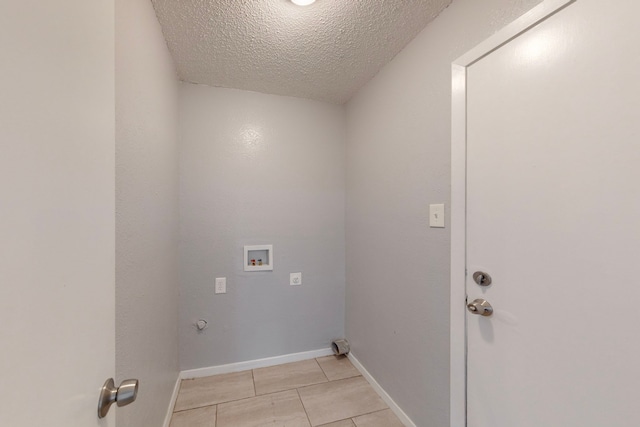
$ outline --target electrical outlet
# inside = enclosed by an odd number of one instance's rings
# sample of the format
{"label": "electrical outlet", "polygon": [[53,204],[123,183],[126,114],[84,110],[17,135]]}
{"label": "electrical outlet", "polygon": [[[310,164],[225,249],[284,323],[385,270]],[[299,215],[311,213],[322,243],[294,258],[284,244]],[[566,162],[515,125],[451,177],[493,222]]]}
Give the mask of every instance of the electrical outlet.
{"label": "electrical outlet", "polygon": [[226,292],[226,278],[216,278],[215,281],[215,294],[225,294]]}
{"label": "electrical outlet", "polygon": [[297,286],[302,284],[302,273],[300,272],[296,273],[290,273],[290,285],[293,286]]}

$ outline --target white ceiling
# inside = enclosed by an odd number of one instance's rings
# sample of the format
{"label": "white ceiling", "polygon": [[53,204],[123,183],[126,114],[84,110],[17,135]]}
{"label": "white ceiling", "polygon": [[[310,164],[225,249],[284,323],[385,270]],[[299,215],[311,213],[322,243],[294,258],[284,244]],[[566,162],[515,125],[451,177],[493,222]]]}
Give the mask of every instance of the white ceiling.
{"label": "white ceiling", "polygon": [[179,75],[182,81],[322,100],[340,104],[347,101],[449,4],[452,0],[318,0],[315,4],[305,7],[295,6],[288,0],[152,0],[170,50],[176,62]]}

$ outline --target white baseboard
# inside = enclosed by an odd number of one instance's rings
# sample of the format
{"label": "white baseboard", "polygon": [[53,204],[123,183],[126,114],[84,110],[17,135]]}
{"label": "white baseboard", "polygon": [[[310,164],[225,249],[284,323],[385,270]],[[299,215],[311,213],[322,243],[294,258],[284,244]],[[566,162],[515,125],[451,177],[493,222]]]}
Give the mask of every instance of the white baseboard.
{"label": "white baseboard", "polygon": [[180,374],[180,379],[190,379],[222,374],[273,366],[321,357],[333,355],[331,348],[322,349],[273,357],[210,367],[182,371]]}
{"label": "white baseboard", "polygon": [[174,388],[169,405],[168,409],[163,426],[164,427],[170,427],[171,420],[177,398],[179,392],[181,379],[181,375],[179,374],[175,384]]}
{"label": "white baseboard", "polygon": [[380,396],[389,407],[406,427],[416,427],[415,423],[409,418],[406,414],[395,402],[358,360],[352,353],[348,353],[348,358],[352,363]]}

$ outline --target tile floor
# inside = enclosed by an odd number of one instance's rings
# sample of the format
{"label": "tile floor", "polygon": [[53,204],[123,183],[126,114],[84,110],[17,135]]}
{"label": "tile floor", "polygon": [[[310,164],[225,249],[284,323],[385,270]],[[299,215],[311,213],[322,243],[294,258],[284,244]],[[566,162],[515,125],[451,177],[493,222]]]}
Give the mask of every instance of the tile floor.
{"label": "tile floor", "polygon": [[403,425],[346,357],[330,356],[255,370],[182,381],[170,427],[352,427],[403,427]]}

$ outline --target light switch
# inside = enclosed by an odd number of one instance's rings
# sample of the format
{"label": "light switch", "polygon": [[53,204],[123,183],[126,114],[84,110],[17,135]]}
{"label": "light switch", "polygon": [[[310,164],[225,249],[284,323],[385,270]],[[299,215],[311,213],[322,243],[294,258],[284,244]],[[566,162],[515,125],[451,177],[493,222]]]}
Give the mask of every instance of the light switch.
{"label": "light switch", "polygon": [[216,278],[215,281],[215,294],[222,294],[226,293],[226,278]]}
{"label": "light switch", "polygon": [[445,204],[431,204],[430,207],[430,214],[429,223],[430,227],[435,228],[445,228]]}
{"label": "light switch", "polygon": [[297,286],[302,284],[302,273],[300,272],[296,273],[290,273],[290,285],[293,286]]}

